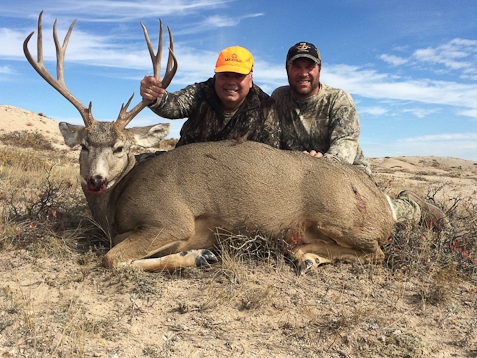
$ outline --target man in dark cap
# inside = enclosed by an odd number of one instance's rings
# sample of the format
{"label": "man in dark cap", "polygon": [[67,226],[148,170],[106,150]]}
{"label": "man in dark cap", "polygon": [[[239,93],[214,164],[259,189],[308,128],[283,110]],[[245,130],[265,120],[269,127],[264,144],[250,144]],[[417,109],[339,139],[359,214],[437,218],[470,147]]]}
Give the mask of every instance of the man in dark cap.
{"label": "man in dark cap", "polygon": [[[330,87],[320,82],[321,60],[320,52],[311,42],[299,42],[289,49],[286,59],[286,68],[289,85],[277,88],[272,95],[276,108],[276,120],[279,124],[280,149],[302,151],[318,158],[324,157],[341,161],[357,166],[371,174],[370,166],[365,160],[362,150],[358,144],[360,132],[359,119],[354,102],[350,94],[343,90]],[[437,207],[422,200],[418,195],[411,191],[405,190],[400,193],[396,199],[390,202],[396,222],[424,223],[429,226],[435,226],[445,223],[445,214]]]}
{"label": "man in dark cap", "polygon": [[363,153],[358,144],[360,131],[358,114],[352,98],[346,91],[330,87],[320,82],[321,58],[319,51],[313,44],[306,42],[300,42],[291,47],[288,52],[286,60],[286,67],[289,85],[277,88],[272,95],[276,105],[278,118],[281,130],[281,149],[305,151],[316,157],[330,157],[362,167],[366,171],[370,172],[369,165],[364,159]]}

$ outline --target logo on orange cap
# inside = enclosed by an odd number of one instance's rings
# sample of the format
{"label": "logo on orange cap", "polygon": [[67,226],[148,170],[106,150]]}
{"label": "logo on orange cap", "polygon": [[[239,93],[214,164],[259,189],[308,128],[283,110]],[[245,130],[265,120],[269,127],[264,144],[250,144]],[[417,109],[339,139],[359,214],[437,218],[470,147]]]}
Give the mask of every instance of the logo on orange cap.
{"label": "logo on orange cap", "polygon": [[243,74],[247,74],[251,72],[253,67],[253,57],[249,51],[244,48],[237,46],[231,47],[225,49],[219,54],[215,70],[216,73],[223,72],[231,72]]}

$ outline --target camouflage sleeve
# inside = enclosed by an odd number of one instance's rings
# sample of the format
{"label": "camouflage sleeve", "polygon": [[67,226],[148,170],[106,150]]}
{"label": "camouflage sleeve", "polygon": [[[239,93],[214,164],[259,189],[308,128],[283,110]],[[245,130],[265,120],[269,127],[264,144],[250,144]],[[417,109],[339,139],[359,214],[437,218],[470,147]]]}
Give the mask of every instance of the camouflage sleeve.
{"label": "camouflage sleeve", "polygon": [[265,120],[262,132],[262,137],[260,142],[264,143],[276,148],[280,148],[281,130],[276,112],[275,106],[272,106],[267,112],[264,108]]}
{"label": "camouflage sleeve", "polygon": [[163,118],[176,119],[189,117],[190,113],[195,109],[200,101],[201,92],[199,84],[190,85],[183,89],[172,93],[166,92],[162,98],[149,107],[152,111]]}
{"label": "camouflage sleeve", "polygon": [[350,95],[346,91],[341,91],[340,95],[336,99],[330,114],[330,130],[331,134],[330,139],[330,148],[325,154],[325,156],[330,156],[349,163],[353,165],[358,149],[358,141],[360,133],[359,119],[355,105]]}

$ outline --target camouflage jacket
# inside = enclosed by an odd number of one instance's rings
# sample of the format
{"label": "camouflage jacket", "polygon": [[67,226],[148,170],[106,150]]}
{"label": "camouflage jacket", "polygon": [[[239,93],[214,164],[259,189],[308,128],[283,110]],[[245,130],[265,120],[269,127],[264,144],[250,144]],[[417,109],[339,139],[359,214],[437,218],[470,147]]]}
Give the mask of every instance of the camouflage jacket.
{"label": "camouflage jacket", "polygon": [[181,136],[177,146],[195,142],[216,141],[228,139],[237,139],[245,137],[249,140],[266,143],[275,147],[279,147],[279,138],[274,123],[273,106],[273,100],[257,86],[254,84],[243,103],[230,119],[226,118],[222,104],[215,91],[214,84],[215,79],[211,78],[205,82],[195,84],[173,93],[166,92],[161,100],[150,106],[153,111],[160,116],[169,119],[188,118],[181,130]]}
{"label": "camouflage jacket", "polygon": [[317,94],[304,100],[298,100],[293,97],[289,86],[278,87],[271,96],[275,101],[277,118],[280,128],[280,148],[288,150],[305,151],[315,150],[324,153],[324,157],[330,157],[362,167],[370,173],[369,165],[364,159],[363,151],[358,144],[360,132],[359,119],[355,105],[351,96],[346,92],[320,83],[320,89]]}

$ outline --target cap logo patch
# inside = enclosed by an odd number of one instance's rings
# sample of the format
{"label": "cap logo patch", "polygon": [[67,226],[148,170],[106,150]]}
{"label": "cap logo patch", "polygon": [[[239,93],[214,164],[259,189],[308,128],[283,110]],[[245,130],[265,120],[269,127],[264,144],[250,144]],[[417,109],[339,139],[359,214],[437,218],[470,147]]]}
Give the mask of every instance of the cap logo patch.
{"label": "cap logo patch", "polygon": [[309,46],[304,42],[302,42],[297,48],[298,51],[308,52],[308,49],[312,48]]}
{"label": "cap logo patch", "polygon": [[231,57],[232,58],[226,58],[223,60],[228,61],[232,61],[241,63],[243,61],[240,59],[238,59],[236,54],[232,54]]}

